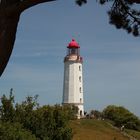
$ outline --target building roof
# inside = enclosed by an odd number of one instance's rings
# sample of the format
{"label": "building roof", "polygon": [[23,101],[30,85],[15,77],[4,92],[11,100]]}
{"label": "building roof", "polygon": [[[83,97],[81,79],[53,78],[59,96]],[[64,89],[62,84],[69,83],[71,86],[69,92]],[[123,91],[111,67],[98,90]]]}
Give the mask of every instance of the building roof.
{"label": "building roof", "polygon": [[74,40],[76,39],[72,39],[72,41],[68,44],[67,48],[80,48],[79,44]]}

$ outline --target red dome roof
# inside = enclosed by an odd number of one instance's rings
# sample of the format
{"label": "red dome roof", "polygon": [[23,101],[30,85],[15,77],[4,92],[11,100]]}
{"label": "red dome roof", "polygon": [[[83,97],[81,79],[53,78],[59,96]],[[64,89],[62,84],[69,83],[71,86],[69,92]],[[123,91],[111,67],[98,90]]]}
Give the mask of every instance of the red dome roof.
{"label": "red dome roof", "polygon": [[79,44],[74,40],[76,39],[71,39],[73,40],[69,43],[67,48],[80,48]]}

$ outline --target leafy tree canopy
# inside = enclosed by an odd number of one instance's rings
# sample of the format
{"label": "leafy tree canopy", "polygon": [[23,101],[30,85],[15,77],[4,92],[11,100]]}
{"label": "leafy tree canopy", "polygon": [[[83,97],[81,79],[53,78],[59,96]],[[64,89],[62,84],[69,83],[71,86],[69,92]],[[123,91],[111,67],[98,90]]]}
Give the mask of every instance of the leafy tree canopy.
{"label": "leafy tree canopy", "polygon": [[139,118],[132,113],[128,110],[125,108],[121,106],[110,105],[108,106],[103,110],[103,114],[104,118],[108,119],[114,122],[115,126],[121,127],[123,124],[125,127],[126,128],[137,130],[140,130],[140,122]]}
{"label": "leafy tree canopy", "polygon": [[69,126],[69,120],[75,118],[77,114],[77,108],[73,106],[62,106],[58,105],[52,106],[46,105],[41,107],[37,102],[37,96],[33,97],[27,97],[25,101],[24,100],[21,104],[17,103],[14,103],[14,97],[11,90],[9,97],[6,97],[4,94],[1,99],[0,112],[0,139],[6,140],[11,139],[18,140],[18,138],[21,139],[26,140],[26,137],[31,140],[71,140],[73,135],[72,130]]}
{"label": "leafy tree canopy", "polygon": [[37,139],[30,131],[23,129],[24,128],[20,125],[22,124],[16,123],[4,122],[0,122],[0,140],[37,140]]}

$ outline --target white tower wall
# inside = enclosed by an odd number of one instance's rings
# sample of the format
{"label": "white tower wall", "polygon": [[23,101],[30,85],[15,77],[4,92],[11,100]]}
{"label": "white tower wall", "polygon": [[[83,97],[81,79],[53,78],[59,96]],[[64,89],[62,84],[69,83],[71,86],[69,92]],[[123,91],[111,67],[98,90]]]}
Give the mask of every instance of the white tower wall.
{"label": "white tower wall", "polygon": [[82,61],[80,61],[80,56],[79,58],[79,62],[78,60],[78,56],[74,55],[70,56],[68,56],[66,60],[65,62],[64,60],[64,76],[63,93],[63,104],[73,104],[78,107],[79,111],[78,114],[78,118],[82,117],[84,115],[84,111],[83,102],[84,104],[83,95],[83,84],[82,67]]}

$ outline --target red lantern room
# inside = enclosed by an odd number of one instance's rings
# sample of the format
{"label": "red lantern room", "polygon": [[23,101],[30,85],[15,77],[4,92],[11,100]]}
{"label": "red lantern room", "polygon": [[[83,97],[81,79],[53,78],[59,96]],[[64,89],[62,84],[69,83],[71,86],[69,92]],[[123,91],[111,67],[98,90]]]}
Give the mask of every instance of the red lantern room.
{"label": "red lantern room", "polygon": [[80,48],[79,44],[74,40],[76,39],[72,39],[72,41],[68,44],[67,49],[68,47],[68,55],[77,55],[78,57]]}

